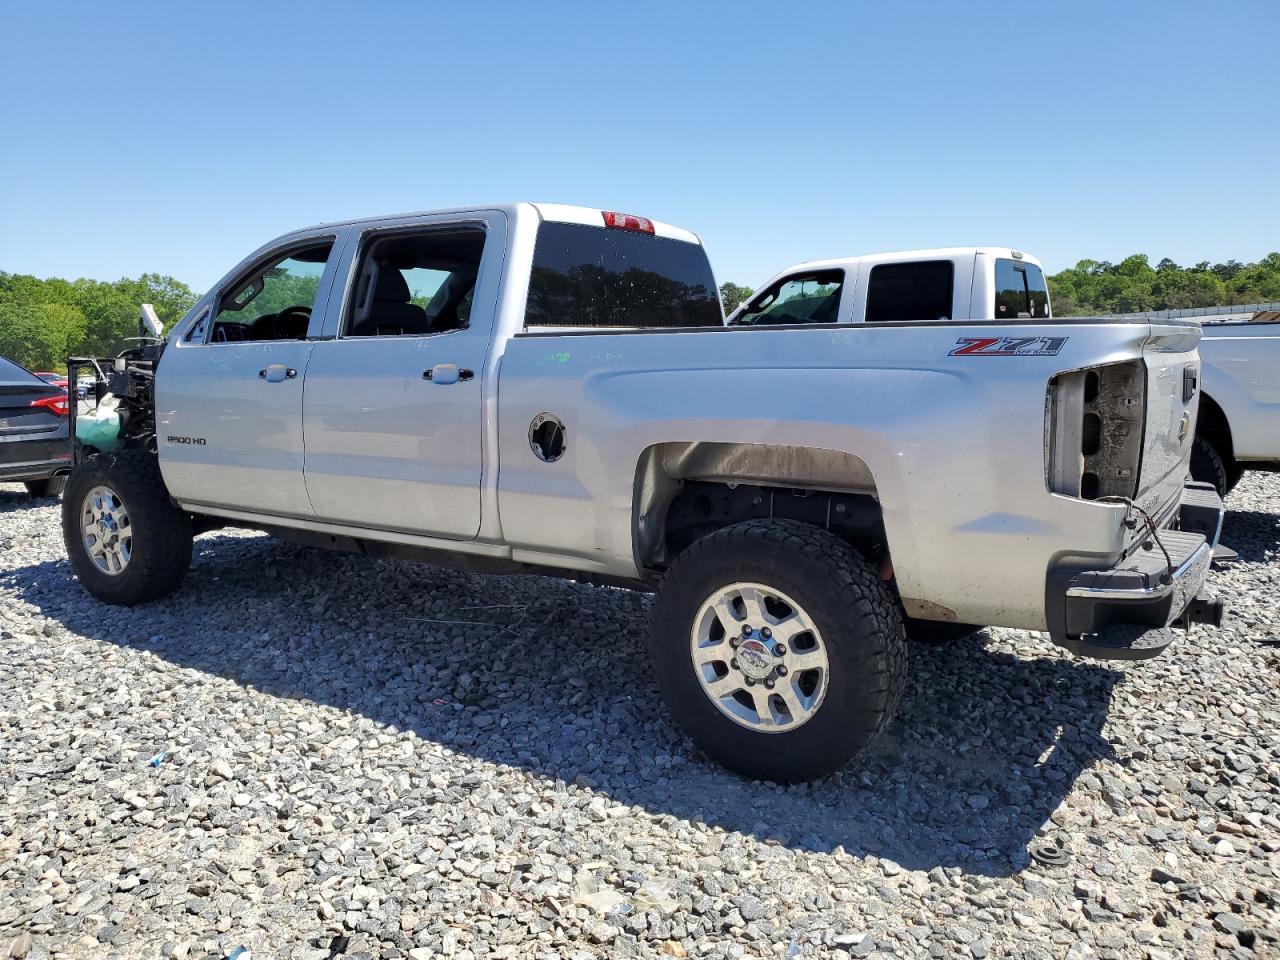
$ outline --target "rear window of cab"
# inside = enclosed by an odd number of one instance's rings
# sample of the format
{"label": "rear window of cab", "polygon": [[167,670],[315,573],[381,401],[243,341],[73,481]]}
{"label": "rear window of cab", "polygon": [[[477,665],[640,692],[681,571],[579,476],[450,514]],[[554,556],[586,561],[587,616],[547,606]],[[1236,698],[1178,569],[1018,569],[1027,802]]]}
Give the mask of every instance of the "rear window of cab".
{"label": "rear window of cab", "polygon": [[1041,268],[1036,265],[999,257],[995,262],[995,305],[994,317],[998,319],[1046,318],[1050,316],[1047,289]]}
{"label": "rear window of cab", "polygon": [[538,229],[525,316],[526,327],[670,328],[719,326],[724,322],[711,268],[704,249],[698,244],[638,231],[545,221]]}

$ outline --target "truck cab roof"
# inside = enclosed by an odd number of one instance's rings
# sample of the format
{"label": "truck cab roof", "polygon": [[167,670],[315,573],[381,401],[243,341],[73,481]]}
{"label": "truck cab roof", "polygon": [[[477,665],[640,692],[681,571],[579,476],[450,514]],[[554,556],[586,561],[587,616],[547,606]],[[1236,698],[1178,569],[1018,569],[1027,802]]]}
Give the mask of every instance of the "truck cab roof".
{"label": "truck cab roof", "polygon": [[447,218],[483,211],[496,211],[514,218],[526,218],[532,216],[543,222],[559,222],[606,227],[606,215],[627,216],[644,221],[651,226],[654,235],[701,245],[702,241],[697,234],[668,223],[639,215],[617,213],[599,208],[557,203],[518,201],[380,215],[320,223],[286,233],[265,246],[270,246],[295,234],[310,234],[321,230],[366,226],[376,226],[387,221],[433,217]]}
{"label": "truck cab roof", "polygon": [[957,246],[874,253],[838,258],[802,262],[794,265],[776,275],[770,282],[783,276],[807,270],[839,269],[850,270],[862,265],[873,265],[946,259],[962,256],[984,255],[993,258],[1007,258],[1042,267],[1041,262],[1034,256],[1008,247],[988,246]]}

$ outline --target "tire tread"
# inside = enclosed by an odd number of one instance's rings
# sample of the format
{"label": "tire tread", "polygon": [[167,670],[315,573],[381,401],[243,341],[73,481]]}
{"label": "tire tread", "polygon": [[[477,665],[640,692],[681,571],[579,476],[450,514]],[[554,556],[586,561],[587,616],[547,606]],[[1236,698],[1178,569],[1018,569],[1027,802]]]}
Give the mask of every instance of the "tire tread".
{"label": "tire tread", "polygon": [[[668,635],[687,636],[688,624],[677,622],[675,591],[666,588],[679,583],[689,573],[715,564],[738,540],[761,541],[792,551],[813,561],[828,577],[823,589],[834,593],[837,605],[848,611],[846,622],[861,621],[867,633],[883,639],[877,648],[855,660],[868,680],[866,690],[879,702],[865,704],[863,725],[856,729],[855,748],[846,755],[833,755],[832,761],[817,768],[789,769],[785,758],[767,758],[759,769],[743,769],[740,764],[735,765],[742,772],[782,781],[810,779],[841,767],[856,753],[870,744],[883,730],[897,710],[905,683],[908,652],[897,602],[870,564],[850,545],[822,528],[794,520],[748,520],[722,528],[700,539],[677,556],[663,578],[654,606],[654,656],[661,656],[659,649]],[[707,731],[689,730],[690,735],[707,753],[724,761],[708,743]],[[680,714],[679,704],[672,704],[673,713]]]}
{"label": "tire tread", "polygon": [[[127,606],[158,599],[175,591],[181,584],[190,565],[193,541],[189,516],[171,502],[155,455],[144,450],[128,450],[117,453],[97,453],[83,460],[72,473],[63,502],[63,531],[67,552],[77,576],[88,591],[103,602]],[[86,554],[80,541],[79,514],[82,499],[89,488],[102,482],[116,490],[127,507],[135,540],[128,570],[119,576],[108,576],[98,571]]]}

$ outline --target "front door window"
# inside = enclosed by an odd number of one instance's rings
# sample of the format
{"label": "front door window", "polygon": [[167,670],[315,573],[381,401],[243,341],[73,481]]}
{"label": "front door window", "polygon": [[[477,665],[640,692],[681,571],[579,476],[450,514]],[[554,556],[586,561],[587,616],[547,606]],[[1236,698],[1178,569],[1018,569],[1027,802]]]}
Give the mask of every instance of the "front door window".
{"label": "front door window", "polygon": [[324,242],[280,257],[256,268],[248,275],[237,280],[221,295],[212,327],[211,342],[248,342],[304,339],[306,335],[321,279],[333,246],[332,242]]}

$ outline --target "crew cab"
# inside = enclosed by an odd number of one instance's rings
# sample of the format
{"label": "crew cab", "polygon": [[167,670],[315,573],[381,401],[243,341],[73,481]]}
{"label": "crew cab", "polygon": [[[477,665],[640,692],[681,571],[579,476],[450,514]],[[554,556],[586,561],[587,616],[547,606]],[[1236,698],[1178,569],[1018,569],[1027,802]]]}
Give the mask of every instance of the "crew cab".
{"label": "crew cab", "polygon": [[96,369],[95,395],[115,397],[119,433],[79,442],[62,513],[66,548],[81,583],[102,601],[133,605],[180,588],[198,530],[240,525],[321,547],[444,563],[476,571],[541,573],[656,591],[648,659],[675,718],[705,752],[742,773],[787,782],[837,769],[876,737],[894,713],[907,669],[903,618],[1041,629],[1071,653],[1107,657],[1148,657],[1168,645],[1171,624],[1215,619],[1221,607],[1202,596],[1222,508],[1212,489],[1184,485],[1198,370],[1195,324],[1012,320],[725,327],[708,258],[696,234],[643,217],[566,205],[521,203],[326,224],[284,235],[247,256],[161,340],[108,359],[72,358],[71,370]]}
{"label": "crew cab", "polygon": [[1027,254],[1004,247],[953,247],[874,254],[801,263],[781,272],[728,316],[728,326],[762,326],[783,324],[942,321],[969,319],[1048,319],[1052,316],[1049,295],[1039,260]]}

